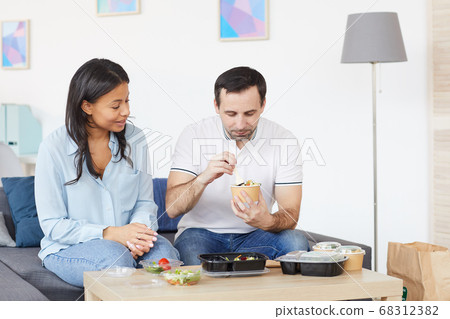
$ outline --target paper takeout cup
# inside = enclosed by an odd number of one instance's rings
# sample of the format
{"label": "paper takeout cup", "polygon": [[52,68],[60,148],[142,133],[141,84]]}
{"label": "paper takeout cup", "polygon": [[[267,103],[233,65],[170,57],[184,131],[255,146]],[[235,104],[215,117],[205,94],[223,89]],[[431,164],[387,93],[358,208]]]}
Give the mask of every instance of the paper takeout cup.
{"label": "paper takeout cup", "polygon": [[233,198],[235,197],[233,196],[238,196],[241,201],[245,203],[246,201],[244,197],[239,193],[243,190],[244,190],[253,201],[256,202],[259,200],[260,185],[246,186],[239,186],[231,185],[231,190]]}
{"label": "paper takeout cup", "polygon": [[365,253],[365,250],[361,249],[361,247],[357,246],[342,246],[337,250],[344,255],[349,257],[348,261],[344,264],[344,269],[349,271],[352,270],[362,270],[363,261]]}

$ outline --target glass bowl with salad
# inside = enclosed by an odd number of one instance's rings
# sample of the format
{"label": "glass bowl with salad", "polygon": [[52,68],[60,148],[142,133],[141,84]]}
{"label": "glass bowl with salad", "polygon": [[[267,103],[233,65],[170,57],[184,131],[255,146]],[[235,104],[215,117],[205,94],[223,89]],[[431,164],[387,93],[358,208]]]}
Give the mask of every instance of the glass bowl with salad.
{"label": "glass bowl with salad", "polygon": [[158,275],[165,271],[171,270],[181,266],[183,263],[182,261],[163,258],[162,258],[158,260],[143,260],[139,262],[147,272],[152,273],[150,274]]}
{"label": "glass bowl with salad", "polygon": [[176,270],[172,270],[164,271],[162,274],[164,278],[168,283],[172,285],[185,286],[191,286],[197,284],[198,282],[201,278],[201,272],[200,270],[196,271],[189,270],[175,269]]}

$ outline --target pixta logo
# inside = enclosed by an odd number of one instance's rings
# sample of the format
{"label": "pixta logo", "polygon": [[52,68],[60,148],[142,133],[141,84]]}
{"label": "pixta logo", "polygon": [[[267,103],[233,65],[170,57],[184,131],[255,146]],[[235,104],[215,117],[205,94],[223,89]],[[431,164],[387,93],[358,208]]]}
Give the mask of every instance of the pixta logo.
{"label": "pixta logo", "polygon": [[133,164],[137,165],[142,171],[146,171],[148,174],[155,175],[156,171],[160,170],[171,163],[172,149],[172,137],[161,132],[145,128],[142,132],[133,136],[127,140],[128,143],[132,149],[131,151]]}
{"label": "pixta logo", "polygon": [[325,160],[313,138],[306,138],[300,146],[297,139],[293,138],[286,138],[260,139],[256,142],[248,141],[245,145],[246,152],[240,152],[237,148],[236,144],[232,141],[228,141],[218,138],[203,138],[201,139],[193,139],[192,144],[192,165],[197,166],[201,165],[202,161],[209,161],[213,156],[227,151],[237,155],[240,165],[245,166],[255,161],[257,166],[267,166],[268,164],[264,157],[268,152],[268,147],[270,153],[276,156],[281,166],[294,165],[302,165],[306,162],[312,162],[319,166],[326,166]]}

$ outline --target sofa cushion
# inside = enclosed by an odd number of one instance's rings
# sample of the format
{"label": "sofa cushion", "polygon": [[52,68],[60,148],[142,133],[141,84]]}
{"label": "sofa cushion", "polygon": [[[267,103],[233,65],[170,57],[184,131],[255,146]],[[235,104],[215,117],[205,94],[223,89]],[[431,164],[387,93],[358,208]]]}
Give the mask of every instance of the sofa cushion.
{"label": "sofa cushion", "polygon": [[0,261],[0,301],[46,301],[49,299],[40,292],[40,291],[24,280],[15,273],[7,266]]}
{"label": "sofa cushion", "polygon": [[3,216],[3,212],[0,211],[0,246],[2,246],[15,247],[16,245],[14,241],[9,234],[7,227],[6,229],[4,214]]}
{"label": "sofa cushion", "polygon": [[175,240],[175,236],[176,232],[164,232],[158,231],[158,234],[164,237],[168,240],[173,244]]}
{"label": "sofa cushion", "polygon": [[14,224],[12,219],[10,210],[8,202],[3,187],[0,187],[0,211],[3,212],[6,226],[10,235],[13,240],[15,239],[15,233]]}
{"label": "sofa cushion", "polygon": [[155,202],[158,207],[157,217],[158,219],[158,232],[172,232],[177,231],[177,227],[178,223],[182,216],[173,219],[169,217],[166,211],[165,200],[167,185],[167,178],[155,178],[153,180],[154,198]]}
{"label": "sofa cushion", "polygon": [[49,300],[84,300],[83,289],[70,285],[42,266],[42,262],[38,256],[39,248],[35,247],[21,248],[16,248],[2,247],[0,250],[0,261],[10,268],[22,278],[43,293]]}
{"label": "sofa cushion", "polygon": [[27,177],[19,177],[1,178],[11,211],[11,213],[15,228],[15,233],[16,245],[19,247],[36,247],[40,245],[40,241],[44,236],[38,221],[34,193],[34,176]]}

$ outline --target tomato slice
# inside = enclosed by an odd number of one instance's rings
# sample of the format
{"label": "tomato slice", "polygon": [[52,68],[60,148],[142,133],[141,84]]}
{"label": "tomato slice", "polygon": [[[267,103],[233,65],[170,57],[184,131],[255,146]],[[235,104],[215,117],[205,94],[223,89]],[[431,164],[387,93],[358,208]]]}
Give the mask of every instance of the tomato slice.
{"label": "tomato slice", "polygon": [[163,259],[160,259],[158,263],[161,268],[162,266],[162,268],[164,271],[169,270],[171,269],[170,262],[165,258],[161,258]]}
{"label": "tomato slice", "polygon": [[165,258],[161,258],[158,263],[160,265],[164,264],[168,264],[171,262],[167,261],[169,260]]}

